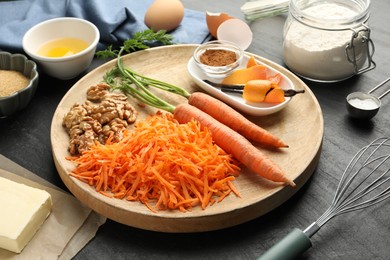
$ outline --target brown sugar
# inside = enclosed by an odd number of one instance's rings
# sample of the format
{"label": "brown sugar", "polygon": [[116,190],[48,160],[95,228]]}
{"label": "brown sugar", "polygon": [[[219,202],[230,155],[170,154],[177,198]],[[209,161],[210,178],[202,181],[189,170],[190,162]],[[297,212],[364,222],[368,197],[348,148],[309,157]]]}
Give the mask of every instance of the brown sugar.
{"label": "brown sugar", "polygon": [[10,70],[1,70],[0,68],[0,97],[5,97],[10,95],[28,86],[29,82],[29,79],[19,72]]}
{"label": "brown sugar", "polygon": [[207,49],[200,57],[200,62],[206,65],[213,66],[225,66],[233,63],[237,60],[236,53],[232,51],[220,49]]}

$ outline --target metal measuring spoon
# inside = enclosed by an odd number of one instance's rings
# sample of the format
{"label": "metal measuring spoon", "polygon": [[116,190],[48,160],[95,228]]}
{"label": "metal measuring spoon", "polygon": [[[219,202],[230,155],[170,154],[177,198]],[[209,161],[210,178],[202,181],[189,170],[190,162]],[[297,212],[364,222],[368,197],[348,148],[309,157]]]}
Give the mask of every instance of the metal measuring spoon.
{"label": "metal measuring spoon", "polygon": [[368,92],[367,93],[361,92],[354,92],[349,94],[346,99],[346,103],[347,109],[350,115],[355,118],[362,119],[366,119],[366,120],[370,119],[376,115],[381,105],[381,98],[390,93],[390,89],[385,92],[381,96],[377,97],[371,93],[389,81],[390,81],[390,77],[384,81]]}

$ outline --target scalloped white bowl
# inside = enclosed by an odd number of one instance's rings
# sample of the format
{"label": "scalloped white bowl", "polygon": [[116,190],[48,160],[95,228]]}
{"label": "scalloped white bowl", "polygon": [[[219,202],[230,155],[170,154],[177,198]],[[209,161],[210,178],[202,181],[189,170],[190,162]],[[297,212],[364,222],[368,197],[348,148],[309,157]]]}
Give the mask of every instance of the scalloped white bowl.
{"label": "scalloped white bowl", "polygon": [[30,79],[29,84],[24,88],[8,96],[4,97],[0,97],[0,117],[5,117],[9,116],[26,107],[33,97],[37,88],[39,76],[35,62],[30,60],[25,56],[21,54],[13,54],[6,52],[0,52],[0,70],[11,70],[21,72],[25,76]]}

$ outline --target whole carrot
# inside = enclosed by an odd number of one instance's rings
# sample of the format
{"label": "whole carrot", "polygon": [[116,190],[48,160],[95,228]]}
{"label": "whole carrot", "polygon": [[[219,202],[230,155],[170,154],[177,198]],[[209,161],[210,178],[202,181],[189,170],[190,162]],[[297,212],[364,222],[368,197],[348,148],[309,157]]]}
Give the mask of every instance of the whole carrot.
{"label": "whole carrot", "polygon": [[190,95],[188,100],[189,104],[196,107],[204,112],[208,114],[220,122],[224,124],[251,140],[269,147],[278,148],[287,147],[289,146],[277,137],[273,135],[268,131],[255,124],[235,110],[221,101],[209,95],[199,92],[195,92]]}
{"label": "whole carrot", "polygon": [[208,128],[212,135],[212,137],[216,144],[228,153],[232,154],[236,159],[242,163],[252,171],[269,180],[276,182],[283,182],[293,187],[297,186],[294,182],[285,176],[281,169],[271,160],[255,147],[244,137],[235,131],[194,106],[187,104],[181,104],[177,106],[173,112],[176,119],[180,123],[186,123],[194,119],[200,122],[201,126]]}

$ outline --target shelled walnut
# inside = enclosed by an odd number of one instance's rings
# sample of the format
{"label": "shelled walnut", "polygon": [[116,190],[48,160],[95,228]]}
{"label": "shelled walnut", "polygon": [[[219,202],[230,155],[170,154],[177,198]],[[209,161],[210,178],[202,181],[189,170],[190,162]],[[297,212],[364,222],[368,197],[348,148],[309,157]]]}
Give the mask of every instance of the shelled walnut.
{"label": "shelled walnut", "polygon": [[130,124],[134,123],[137,117],[138,113],[132,105],[128,103],[128,99],[126,95],[119,93],[110,92],[110,87],[105,84],[99,84],[91,87],[87,90],[87,100],[82,104],[75,103],[68,113],[64,116],[62,124],[67,130],[70,140],[68,150],[73,155],[81,154],[85,150],[89,149],[91,145],[95,142],[105,143],[111,135],[114,142],[121,141],[123,131]]}

